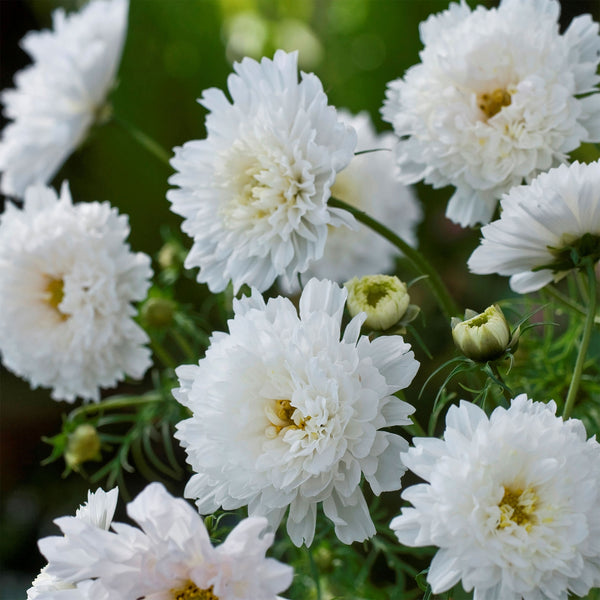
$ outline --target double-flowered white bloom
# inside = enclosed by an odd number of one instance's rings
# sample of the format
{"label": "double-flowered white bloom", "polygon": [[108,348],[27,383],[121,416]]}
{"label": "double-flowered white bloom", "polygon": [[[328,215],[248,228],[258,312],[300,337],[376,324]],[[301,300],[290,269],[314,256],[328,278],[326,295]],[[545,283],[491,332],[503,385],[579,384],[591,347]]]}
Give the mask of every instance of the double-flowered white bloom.
{"label": "double-flowered white bloom", "polygon": [[[65,536],[43,538],[38,544],[48,563],[46,574],[79,587],[93,585],[92,594],[86,597],[87,586],[80,595],[81,600],[102,599],[137,600],[278,600],[278,594],[289,587],[293,577],[292,568],[264,555],[273,542],[273,534],[265,532],[267,521],[262,518],[249,518],[240,522],[221,545],[213,548],[203,521],[197,512],[184,500],[172,497],[160,483],[150,483],[127,508],[128,516],[138,524],[139,528],[114,521],[109,532],[79,518],[63,517],[55,521]],[[38,600],[45,600],[45,596],[37,596]]]}
{"label": "double-flowered white bloom", "polygon": [[92,0],[80,12],[67,15],[60,8],[53,13],[53,30],[28,33],[20,43],[35,62],[15,75],[15,89],[4,90],[1,97],[4,108],[4,116],[12,121],[4,129],[0,143],[0,188],[3,194],[22,197],[29,184],[48,183],[68,157],[83,140],[102,109],[108,92],[114,83],[126,34],[129,0]]}
{"label": "double-flowered white bloom", "polygon": [[[32,583],[32,587],[27,591],[27,600],[50,600],[54,599],[75,600],[108,600],[107,594],[101,583],[88,580],[78,581],[74,583],[48,573],[47,565]],[[107,492],[99,488],[95,493],[88,492],[88,501],[77,510],[75,518],[81,520],[80,526],[85,529],[90,528],[99,528],[105,531],[109,529],[114,515],[118,498],[118,489],[116,488]]]}
{"label": "double-flowered white bloom", "polygon": [[464,226],[490,222],[499,197],[513,187],[566,160],[568,154],[583,142],[600,140],[600,100],[597,69],[600,58],[600,38],[597,24],[587,15],[576,17],[563,35],[559,33],[558,17],[560,6],[557,0],[503,0],[498,8],[489,9],[479,6],[472,11],[465,2],[450,5],[448,10],[428,18],[419,28],[424,48],[420,54],[421,63],[408,69],[404,77],[388,84],[387,97],[381,113],[401,138],[397,155],[404,182],[413,183],[422,179],[436,187],[452,185],[457,188],[447,208],[447,217]]}
{"label": "double-flowered white bloom", "polygon": [[278,51],[272,60],[264,58],[260,63],[248,58],[234,65],[235,74],[229,76],[228,87],[232,103],[221,90],[212,88],[205,91],[199,102],[210,111],[206,119],[207,139],[192,141],[177,149],[171,162],[177,173],[168,180],[179,188],[167,192],[173,211],[185,218],[181,228],[195,241],[185,263],[187,268],[200,267],[198,281],[207,283],[212,292],[223,291],[231,280],[236,291],[245,283],[264,292],[280,275],[290,279],[307,268],[309,262],[322,256],[329,226],[353,225],[354,219],[345,211],[328,207],[327,203],[336,174],[350,162],[356,142],[356,132],[341,123],[334,108],[329,106],[320,81],[315,75],[303,73],[298,83],[297,54]]}
{"label": "double-flowered white bloom", "polygon": [[177,371],[181,387],[173,392],[176,398],[193,412],[191,418],[178,423],[176,435],[186,450],[195,473],[186,486],[186,496],[196,498],[200,513],[208,514],[220,507],[230,509],[247,505],[250,514],[266,516],[275,528],[288,508],[287,530],[295,545],[310,544],[314,535],[317,504],[322,502],[325,514],[334,522],[337,536],[345,543],[363,540],[376,532],[359,484],[363,475],[375,494],[400,488],[404,469],[399,453],[409,447],[403,438],[383,428],[409,423],[413,407],[392,395],[410,384],[419,366],[411,350],[400,336],[381,337],[372,341],[359,333],[366,314],[358,314],[341,334],[341,321],[347,292],[331,281],[309,280],[300,298],[299,315],[289,299],[280,297],[265,302],[258,292],[234,302],[235,317],[229,321],[229,333],[215,332],[205,356],[197,365],[181,366]]}
{"label": "double-flowered white bloom", "polygon": [[146,295],[151,274],[149,257],[142,253],[132,253],[126,241],[129,231],[128,218],[106,203],[91,202],[73,205],[68,185],[64,182],[59,198],[53,189],[40,184],[27,188],[23,209],[9,203],[0,219],[0,357],[7,368],[28,380],[32,386],[51,387],[53,399],[72,401],[77,397],[89,400],[99,400],[99,387],[112,387],[126,375],[140,379],[151,363],[149,350],[143,345],[148,341],[147,334],[132,320],[135,312],[132,302],[143,300]]}
{"label": "double-flowered white bloom", "polygon": [[554,280],[558,280],[572,269],[583,268],[586,260],[595,263],[600,259],[600,162],[581,164],[577,162],[569,166],[562,165],[538,176],[531,184],[514,188],[502,198],[500,219],[489,224],[482,228],[483,239],[468,261],[470,271],[480,274],[497,273],[510,276],[510,286],[515,292],[526,293],[537,290]]}
{"label": "double-flowered white bloom", "polygon": [[[417,242],[415,229],[422,217],[421,207],[412,188],[400,183],[396,176],[395,156],[393,150],[397,140],[392,133],[377,134],[370,117],[365,111],[355,116],[341,109],[338,116],[358,133],[357,151],[378,150],[355,156],[347,167],[338,173],[331,189],[331,195],[365,212],[387,226],[409,244],[415,246]],[[323,257],[311,264],[303,276],[306,281],[312,276],[329,279],[341,283],[354,277],[360,277],[374,273],[384,273],[392,270],[398,251],[391,243],[364,225],[360,223],[355,231],[346,227],[331,228],[328,233]],[[291,282],[297,287],[297,281]]]}
{"label": "double-flowered white bloom", "polygon": [[582,423],[575,419],[564,421],[555,415],[556,403],[532,402],[523,394],[514,399],[509,409],[496,408],[489,418],[477,405],[463,401],[448,411],[444,439],[414,438],[415,447],[402,455],[407,467],[427,482],[407,488],[401,496],[413,504],[392,521],[391,526],[402,543],[411,546],[439,546],[426,576],[434,593],[440,593],[461,582],[466,591],[474,590],[474,600],[567,600],[568,592],[584,597],[592,587],[600,586],[600,446],[594,437],[588,440]]}

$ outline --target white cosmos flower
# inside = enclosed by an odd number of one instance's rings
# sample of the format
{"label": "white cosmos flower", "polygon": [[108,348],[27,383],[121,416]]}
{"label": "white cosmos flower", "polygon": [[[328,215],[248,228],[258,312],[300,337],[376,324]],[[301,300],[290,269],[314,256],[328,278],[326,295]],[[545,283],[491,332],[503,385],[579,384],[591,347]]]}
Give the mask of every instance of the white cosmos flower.
{"label": "white cosmos flower", "polygon": [[8,369],[28,380],[33,387],[42,386],[51,387],[53,399],[72,401],[76,398],[99,400],[99,387],[112,387],[126,375],[140,379],[151,363],[149,350],[143,344],[148,341],[147,335],[131,318],[136,314],[132,302],[145,299],[151,273],[149,257],[142,253],[132,253],[126,242],[129,231],[128,219],[107,203],[90,202],[73,205],[68,185],[64,182],[59,198],[53,189],[40,185],[27,188],[23,209],[9,203],[0,219],[0,358]]}
{"label": "white cosmos flower", "polygon": [[587,15],[576,17],[563,35],[559,33],[558,19],[560,7],[558,0],[503,0],[497,10],[477,6],[472,12],[466,2],[451,4],[448,10],[430,17],[419,26],[424,48],[420,54],[421,63],[410,68],[403,78],[389,83],[382,114],[401,138],[397,154],[403,181],[410,184],[422,179],[436,187],[452,185],[457,188],[447,208],[447,217],[464,226],[490,222],[500,195],[513,187],[566,160],[568,154],[583,142],[600,140],[600,100],[597,69],[600,58],[600,38],[597,24]]}
{"label": "white cosmos flower", "polygon": [[[364,111],[355,116],[341,109],[338,113],[341,120],[356,130],[358,139],[356,151],[373,150],[379,151],[355,156],[347,167],[338,173],[331,189],[331,195],[365,212],[387,226],[409,244],[415,246],[417,242],[415,230],[422,217],[422,211],[413,189],[399,182],[396,176],[395,156],[392,150],[397,142],[393,133],[377,134],[369,114]],[[341,283],[355,276],[360,277],[374,273],[385,273],[393,269],[398,250],[389,242],[363,224],[359,224],[356,230],[345,227],[330,228],[322,258],[311,263],[305,274],[306,281],[312,276],[329,279]],[[291,289],[298,290],[298,283],[294,278]]]}
{"label": "white cosmos flower", "polygon": [[176,398],[192,411],[192,417],[179,423],[175,435],[186,449],[194,474],[186,486],[185,495],[196,499],[201,514],[211,513],[220,506],[228,510],[247,505],[250,515],[265,515],[276,528],[288,507],[287,531],[295,545],[310,544],[314,535],[317,504],[322,502],[325,515],[333,521],[337,536],[345,543],[363,540],[376,532],[359,485],[363,474],[375,494],[400,488],[404,470],[399,453],[408,446],[405,440],[383,428],[412,422],[408,417],[415,408],[391,395],[410,384],[419,366],[411,350],[400,336],[379,337],[373,341],[359,333],[366,314],[361,313],[350,322],[340,340],[340,327],[347,291],[332,282],[311,279],[303,290],[298,314],[290,299],[279,297],[265,302],[257,291],[234,304],[235,317],[229,321],[229,333],[215,332],[205,356],[196,366],[186,365],[176,370],[182,386],[173,392]]}
{"label": "white cosmos flower", "polygon": [[3,194],[21,197],[30,184],[49,182],[67,158],[83,140],[104,105],[107,93],[114,83],[126,34],[129,0],[92,0],[80,12],[66,15],[61,8],[53,12],[53,29],[28,33],[21,42],[22,47],[35,62],[15,75],[15,89],[3,90],[1,98],[4,108],[4,116],[12,121],[4,129],[0,143],[0,171],[2,175],[0,187]]}
{"label": "white cosmos flower", "polygon": [[414,438],[415,446],[402,456],[407,467],[427,482],[407,488],[401,496],[413,504],[392,521],[391,526],[401,543],[411,546],[439,546],[426,578],[437,595],[461,582],[466,591],[474,590],[474,600],[567,600],[568,591],[583,597],[593,587],[600,586],[600,445],[594,438],[588,439],[582,422],[573,418],[565,422],[555,415],[556,406],[553,401],[546,404],[529,400],[524,393],[514,399],[509,409],[496,408],[489,419],[478,406],[464,401],[448,410],[444,439]]}
{"label": "white cosmos flower", "polygon": [[[109,600],[106,591],[100,583],[88,580],[80,582],[76,585],[48,573],[48,568],[46,565],[33,582],[27,593],[27,600],[51,600],[55,599],[74,600]],[[106,492],[100,488],[95,492],[88,491],[88,502],[78,508],[75,518],[92,527],[108,530],[113,518],[118,498],[118,487]]]}
{"label": "white cosmos flower", "polygon": [[565,275],[570,269],[582,267],[581,261],[573,259],[574,250],[582,261],[585,257],[595,263],[600,259],[600,162],[585,164],[576,162],[569,166],[562,165],[538,176],[531,184],[514,188],[502,198],[500,219],[483,227],[481,245],[474,252],[467,263],[471,271],[480,274],[498,273],[502,275],[510,275],[510,285],[513,290],[520,293],[532,292]]}
{"label": "white cosmos flower", "polygon": [[228,87],[232,103],[221,90],[213,88],[206,90],[199,102],[210,111],[206,118],[207,139],[192,141],[177,149],[171,163],[177,172],[168,181],[180,188],[167,192],[173,211],[185,218],[181,228],[195,241],[185,263],[187,268],[200,267],[198,281],[207,283],[213,293],[223,290],[231,279],[236,292],[244,283],[265,291],[281,274],[290,279],[307,268],[310,261],[322,255],[329,226],[352,225],[355,220],[345,211],[328,207],[327,203],[336,174],[350,162],[356,141],[356,132],[340,123],[334,108],[329,106],[320,81],[315,75],[303,73],[298,83],[297,54],[277,51],[272,61],[265,58],[259,63],[248,58],[234,64],[235,73],[229,76]]}
{"label": "white cosmos flower", "polygon": [[65,535],[41,539],[39,543],[40,549],[48,561],[47,574],[75,584],[92,579],[108,593],[107,599],[133,600],[277,600],[277,594],[289,587],[293,575],[292,568],[264,555],[273,542],[273,534],[265,532],[267,521],[262,518],[248,518],[239,523],[220,546],[212,546],[202,518],[186,501],[172,497],[160,483],[150,483],[127,508],[128,514],[141,528],[114,522],[111,531],[105,531],[72,517],[62,517],[55,521]]}

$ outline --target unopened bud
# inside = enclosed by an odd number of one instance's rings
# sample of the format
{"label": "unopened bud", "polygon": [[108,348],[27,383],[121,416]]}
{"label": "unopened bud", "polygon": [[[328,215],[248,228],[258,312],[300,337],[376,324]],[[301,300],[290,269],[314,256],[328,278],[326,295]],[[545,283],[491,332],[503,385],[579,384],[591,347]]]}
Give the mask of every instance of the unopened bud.
{"label": "unopened bud", "polygon": [[143,305],[141,311],[141,317],[144,323],[153,328],[161,329],[170,326],[173,320],[175,309],[175,303],[166,298],[151,297]]}
{"label": "unopened bud", "polygon": [[92,425],[86,424],[81,424],[68,436],[67,448],[64,454],[65,461],[68,467],[78,472],[79,465],[89,460],[96,460],[100,458],[100,451],[101,445],[99,436],[96,430]]}
{"label": "unopened bud", "polygon": [[368,315],[364,325],[375,330],[386,330],[398,322],[404,315],[409,305],[410,300],[406,284],[396,277],[378,274],[366,276],[359,279],[355,277],[344,284],[348,291],[347,307],[352,317],[364,311]]}
{"label": "unopened bud", "polygon": [[511,340],[510,327],[499,306],[493,304],[482,313],[478,314],[471,310],[465,311],[465,321],[454,317],[451,322],[453,339],[458,349],[467,357],[478,362],[485,362],[500,357],[509,347]]}
{"label": "unopened bud", "polygon": [[159,251],[158,256],[158,263],[162,269],[166,269],[178,266],[179,262],[179,248],[174,242],[168,242],[163,245]]}

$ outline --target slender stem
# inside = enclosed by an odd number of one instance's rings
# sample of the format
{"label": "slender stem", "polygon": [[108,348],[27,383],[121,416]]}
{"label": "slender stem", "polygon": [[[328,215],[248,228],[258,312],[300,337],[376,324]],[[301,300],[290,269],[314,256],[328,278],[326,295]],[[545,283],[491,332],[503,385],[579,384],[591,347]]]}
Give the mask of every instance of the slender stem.
{"label": "slender stem", "polygon": [[312,555],[312,550],[308,547],[306,547],[306,550],[308,557],[311,574],[314,580],[315,584],[317,600],[321,600],[322,596],[321,592],[321,588],[319,574],[316,564]]}
{"label": "slender stem", "polygon": [[417,421],[413,415],[409,417],[413,422],[409,425],[403,425],[402,428],[409,433],[412,437],[429,437],[427,433],[423,428]]}
{"label": "slender stem", "polygon": [[139,405],[162,400],[162,396],[157,393],[148,393],[142,396],[120,396],[109,398],[98,403],[83,405],[72,411],[69,415],[69,419],[72,420],[76,417],[85,414],[103,411],[105,410],[127,408]]}
{"label": "slender stem", "polygon": [[563,419],[565,420],[569,418],[573,409],[579,386],[586,356],[594,324],[596,314],[597,298],[597,285],[593,262],[589,259],[586,265],[587,276],[589,285],[589,303],[581,343],[568,393],[563,412]]}
{"label": "slender stem", "polygon": [[505,383],[503,378],[499,371],[498,367],[493,363],[489,363],[489,366],[494,376],[498,381],[506,400],[510,403],[514,396],[511,391],[509,387]]}
{"label": "slender stem", "polygon": [[150,335],[150,345],[154,354],[158,357],[165,366],[170,368],[174,370],[178,366],[174,360],[161,343],[156,336]]}
{"label": "slender stem", "polygon": [[427,281],[441,309],[448,318],[455,316],[459,313],[455,303],[437,272],[423,256],[420,252],[413,248],[392,231],[385,226],[362,211],[336,198],[330,198],[328,204],[333,207],[343,209],[349,212],[360,222],[367,226],[386,239],[400,250],[409,261],[416,272],[427,276]]}
{"label": "slender stem", "polygon": [[134,125],[127,121],[113,114],[112,120],[126,131],[142,146],[150,153],[170,168],[170,162],[171,155],[158,143]]}
{"label": "slender stem", "polygon": [[[587,312],[584,307],[566,295],[559,291],[556,287],[550,284],[544,288],[544,292],[546,292],[566,308],[582,315],[586,316]],[[600,324],[600,315],[595,315],[595,323]]]}
{"label": "slender stem", "polygon": [[192,363],[196,362],[198,358],[195,351],[182,334],[175,328],[170,328],[169,333],[182,351],[186,357],[187,360],[192,362]]}

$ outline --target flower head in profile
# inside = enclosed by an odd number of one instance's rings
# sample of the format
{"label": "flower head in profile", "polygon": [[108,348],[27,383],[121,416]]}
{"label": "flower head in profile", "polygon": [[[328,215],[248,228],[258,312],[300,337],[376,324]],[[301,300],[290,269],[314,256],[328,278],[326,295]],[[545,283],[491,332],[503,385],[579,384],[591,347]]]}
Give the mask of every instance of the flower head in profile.
{"label": "flower head in profile", "polygon": [[[415,246],[417,242],[415,230],[422,217],[421,207],[413,189],[397,180],[394,150],[396,138],[392,133],[377,134],[368,112],[362,112],[355,116],[341,109],[338,113],[341,120],[355,129],[358,137],[356,152],[376,150],[353,157],[348,166],[338,173],[331,189],[331,195],[365,212],[386,225],[410,245]],[[381,236],[362,224],[358,224],[356,230],[345,227],[330,228],[325,246],[323,257],[311,263],[303,277],[306,281],[312,276],[329,279],[341,283],[355,276],[360,277],[374,273],[384,273],[393,270],[395,258],[399,255],[397,249]],[[293,289],[297,289],[297,279],[292,282]]]}
{"label": "flower head in profile", "polygon": [[73,204],[68,186],[64,182],[59,198],[53,189],[40,185],[27,188],[22,210],[10,203],[0,218],[0,355],[5,367],[28,380],[33,387],[51,387],[53,399],[72,401],[77,397],[98,401],[100,387],[111,387],[126,376],[141,378],[151,363],[149,350],[144,345],[148,340],[147,335],[134,321],[135,310],[131,303],[145,299],[151,273],[149,257],[142,253],[132,253],[126,241],[129,231],[128,219],[107,203],[94,202]]}
{"label": "flower head in profile", "polygon": [[447,217],[463,226],[490,222],[501,194],[566,160],[568,154],[583,142],[600,140],[600,100],[597,69],[600,58],[600,38],[597,25],[588,14],[575,18],[564,33],[560,35],[558,20],[560,6],[558,0],[503,0],[498,8],[487,9],[481,6],[471,10],[466,2],[451,4],[448,10],[428,18],[419,28],[424,47],[420,55],[421,63],[410,68],[404,77],[388,84],[387,96],[382,113],[400,138],[397,154],[403,181],[410,183],[422,180],[436,187],[451,185],[457,187],[446,210]]}
{"label": "flower head in profile", "polygon": [[268,522],[262,518],[245,518],[235,527],[221,545],[213,547],[202,518],[188,503],[169,494],[161,484],[151,482],[127,508],[128,516],[138,524],[139,528],[122,523],[113,523],[110,531],[100,529],[73,517],[62,517],[55,521],[65,535],[45,538],[38,543],[48,561],[47,574],[79,587],[90,580],[99,588],[93,590],[95,594],[105,593],[104,599],[117,598],[124,600],[281,600],[277,594],[288,588],[292,580],[292,568],[264,555],[273,542],[273,534],[265,532]]}
{"label": "flower head in profile", "polygon": [[299,315],[289,299],[280,297],[265,302],[257,291],[234,304],[235,317],[229,321],[229,333],[214,333],[205,357],[197,365],[181,366],[177,371],[181,387],[173,392],[176,398],[193,412],[191,418],[178,423],[176,435],[186,450],[194,473],[186,487],[186,496],[196,498],[201,514],[208,514],[220,507],[231,509],[248,505],[249,514],[266,516],[275,528],[288,508],[287,530],[295,545],[310,545],[314,536],[317,505],[322,502],[325,515],[333,521],[337,537],[345,543],[367,539],[376,532],[359,485],[363,475],[375,494],[400,488],[403,469],[399,453],[408,447],[404,438],[383,429],[408,422],[414,408],[392,395],[410,384],[419,366],[411,350],[400,336],[383,336],[372,341],[359,333],[366,314],[355,316],[341,336],[341,321],[347,292],[332,282],[311,279],[300,297]]}
{"label": "flower head in profile", "polygon": [[596,264],[600,259],[600,162],[585,164],[576,162],[568,166],[562,165],[538,176],[531,184],[514,188],[501,200],[502,211],[499,219],[483,227],[481,244],[470,257],[468,265],[472,272],[480,274],[496,273],[510,276],[510,286],[515,292],[526,293],[538,290],[550,282],[558,280],[572,270],[585,268],[586,263]]}
{"label": "flower head in profile", "polygon": [[235,74],[229,75],[228,86],[232,103],[221,90],[212,88],[205,91],[199,102],[210,111],[206,119],[207,139],[199,141],[191,141],[176,149],[172,164],[177,172],[168,181],[180,187],[167,192],[173,211],[185,218],[181,228],[195,241],[185,263],[186,268],[200,267],[198,281],[207,283],[212,292],[223,291],[231,280],[236,291],[245,283],[264,292],[280,275],[290,279],[307,268],[308,264],[322,255],[329,226],[353,225],[354,219],[345,211],[328,207],[327,202],[337,173],[351,161],[356,141],[355,131],[340,122],[334,108],[327,105],[327,98],[317,76],[304,73],[298,83],[297,54],[277,51],[272,61],[265,58],[259,63],[249,57],[234,65]]}
{"label": "flower head in profile", "polygon": [[568,592],[581,596],[600,584],[600,446],[594,438],[587,440],[584,425],[577,419],[565,421],[555,415],[556,403],[532,402],[523,394],[514,399],[509,409],[497,408],[489,418],[477,405],[463,401],[448,411],[444,439],[414,438],[415,446],[402,456],[407,467],[427,482],[407,488],[401,496],[413,504],[392,521],[391,526],[401,543],[411,546],[436,545],[439,549],[430,566],[427,578],[435,595],[461,582],[466,591],[474,590],[475,600],[567,600]]}
{"label": "flower head in profile", "polygon": [[5,117],[12,121],[4,129],[0,143],[0,190],[7,195],[22,197],[28,185],[49,182],[70,154],[83,142],[90,127],[97,119],[104,106],[107,94],[114,83],[126,34],[129,0],[92,0],[80,12],[67,15],[60,8],[53,13],[53,29],[28,33],[20,44],[35,62],[15,75],[15,88],[4,90],[1,96]]}
{"label": "flower head in profile", "polygon": [[[108,600],[106,592],[99,583],[88,580],[77,582],[77,585],[48,573],[48,566],[45,566],[27,591],[27,600],[49,600],[53,598],[60,599],[64,596],[64,600]],[[95,492],[88,491],[88,499],[86,503],[79,507],[74,518],[81,521],[80,525],[85,528],[98,528],[104,531],[109,530],[114,514],[118,498],[118,487],[106,492],[100,488]]]}

